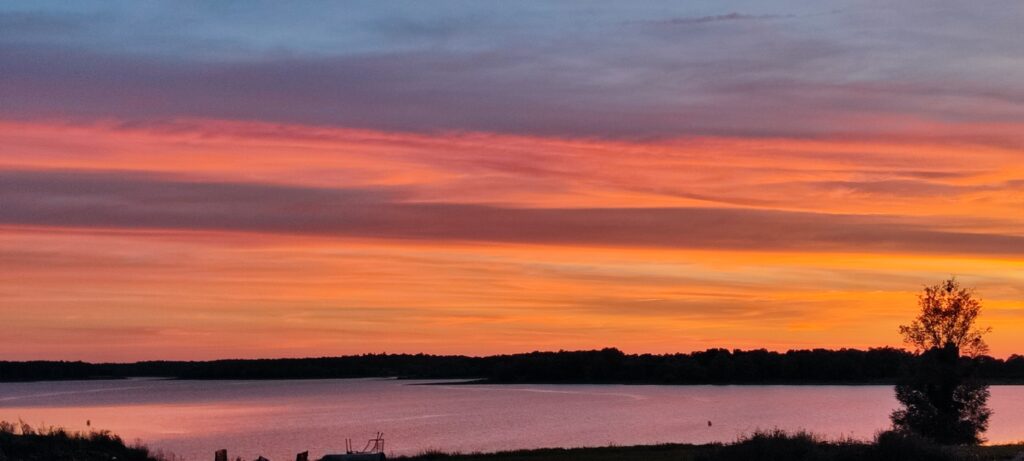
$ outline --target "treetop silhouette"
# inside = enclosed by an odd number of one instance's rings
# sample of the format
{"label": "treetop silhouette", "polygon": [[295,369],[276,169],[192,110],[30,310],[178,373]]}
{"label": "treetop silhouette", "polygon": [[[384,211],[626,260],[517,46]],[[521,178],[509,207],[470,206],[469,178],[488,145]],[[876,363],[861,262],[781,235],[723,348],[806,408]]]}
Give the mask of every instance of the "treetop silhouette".
{"label": "treetop silhouette", "polygon": [[954,346],[964,355],[975,357],[988,352],[988,347],[983,338],[992,328],[978,328],[975,323],[980,313],[982,305],[972,289],[962,287],[957,279],[953,277],[938,284],[925,287],[918,300],[921,311],[911,324],[900,326],[900,331],[906,343],[915,347],[917,352],[924,352],[934,348],[944,348],[950,345]]}

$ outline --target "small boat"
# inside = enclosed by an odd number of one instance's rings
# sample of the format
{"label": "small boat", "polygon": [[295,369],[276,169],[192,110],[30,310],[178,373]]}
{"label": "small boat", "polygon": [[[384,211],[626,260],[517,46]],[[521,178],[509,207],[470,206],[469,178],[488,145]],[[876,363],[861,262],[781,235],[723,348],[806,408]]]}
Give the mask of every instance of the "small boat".
{"label": "small boat", "polygon": [[387,459],[383,453],[353,453],[351,454],[331,454],[325,455],[318,461],[383,461]]}
{"label": "small boat", "polygon": [[363,450],[357,451],[353,450],[352,439],[346,439],[346,454],[327,454],[320,458],[319,461],[385,461],[383,433],[378,432],[375,438],[369,440]]}

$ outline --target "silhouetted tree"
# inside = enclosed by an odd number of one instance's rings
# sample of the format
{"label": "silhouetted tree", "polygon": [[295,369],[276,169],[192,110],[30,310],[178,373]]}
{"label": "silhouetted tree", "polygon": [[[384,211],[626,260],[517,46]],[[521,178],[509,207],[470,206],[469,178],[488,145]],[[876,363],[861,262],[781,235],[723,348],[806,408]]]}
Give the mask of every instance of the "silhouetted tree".
{"label": "silhouetted tree", "polygon": [[961,354],[974,358],[988,351],[982,336],[990,330],[976,327],[976,322],[982,306],[971,289],[963,288],[954,277],[939,284],[927,287],[919,297],[920,315],[909,325],[901,326],[900,330],[906,343],[914,347],[920,358],[911,365],[911,371],[896,385],[896,398],[904,407],[895,411],[891,416],[895,429],[914,432],[941,443],[954,444],[976,444],[982,441],[981,434],[986,430],[991,412],[986,405],[989,394],[988,386],[974,378],[977,361],[964,358]]}
{"label": "silhouetted tree", "polygon": [[992,328],[977,328],[976,322],[981,310],[981,301],[975,297],[973,290],[963,287],[954,277],[933,286],[925,287],[923,292],[919,297],[920,315],[909,325],[900,326],[900,331],[907,343],[915,347],[918,353],[937,348],[944,348],[950,345],[954,346],[963,354],[973,357],[986,353],[988,348],[982,337]]}

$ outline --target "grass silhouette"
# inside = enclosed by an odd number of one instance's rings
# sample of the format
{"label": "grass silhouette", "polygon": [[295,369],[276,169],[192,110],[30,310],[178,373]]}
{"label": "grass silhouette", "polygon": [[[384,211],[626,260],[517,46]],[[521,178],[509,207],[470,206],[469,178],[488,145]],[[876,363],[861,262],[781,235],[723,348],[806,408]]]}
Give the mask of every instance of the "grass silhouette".
{"label": "grass silhouette", "polygon": [[109,461],[113,459],[120,461],[171,461],[161,453],[154,453],[144,446],[138,445],[129,446],[118,436],[107,431],[74,432],[58,427],[35,428],[23,422],[13,423],[0,420],[0,460],[15,461],[55,461],[64,460],[87,461]]}

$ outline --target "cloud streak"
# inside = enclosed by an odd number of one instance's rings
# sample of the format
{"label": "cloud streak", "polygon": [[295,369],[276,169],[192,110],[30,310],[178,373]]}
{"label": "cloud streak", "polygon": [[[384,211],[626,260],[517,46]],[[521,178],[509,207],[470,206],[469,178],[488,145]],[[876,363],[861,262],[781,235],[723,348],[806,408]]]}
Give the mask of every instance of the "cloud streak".
{"label": "cloud streak", "polygon": [[744,14],[735,12],[724,14],[712,15],[693,17],[679,17],[649,22],[648,24],[674,26],[703,24],[720,22],[757,20],[789,18],[796,17],[792,15],[765,14],[759,15]]}
{"label": "cloud streak", "polygon": [[[119,15],[45,12],[0,13],[0,23],[38,31],[0,38],[0,99],[0,117],[156,120],[180,117],[207,117],[431,133],[469,131],[545,136],[635,139],[708,135],[782,137],[946,135],[951,130],[1002,123],[1014,125],[996,134],[973,132],[974,141],[1020,145],[1018,123],[1024,116],[1020,68],[999,64],[1020,61],[1019,46],[1002,40],[980,50],[971,41],[945,37],[927,43],[916,28],[884,28],[877,31],[886,47],[846,37],[863,28],[882,28],[873,14],[850,12],[832,14],[740,12],[663,16],[638,8],[623,20],[611,11],[593,16],[569,37],[563,25],[526,16],[510,22],[485,14],[467,17],[430,16],[412,22],[377,11],[348,28],[326,28],[309,12],[297,11],[310,26],[309,36],[292,37],[288,43],[264,43],[233,24],[216,24],[215,8],[195,31],[184,32],[174,11],[159,19],[138,11],[153,31],[136,30]],[[909,62],[893,60],[890,44],[913,44],[933,60]],[[948,26],[966,36],[990,30],[967,15],[951,15],[960,19]],[[119,26],[134,32],[141,49],[121,39],[104,35]],[[252,21],[283,29],[298,18],[283,13],[280,22],[256,17]],[[942,62],[971,62],[969,74],[935,67]],[[633,27],[633,23],[687,26],[721,23],[730,27]],[[918,21],[899,8],[893,24]],[[771,21],[793,15],[802,21]],[[214,57],[201,51],[217,48]]]}
{"label": "cloud streak", "polygon": [[402,192],[385,189],[337,189],[227,182],[208,183],[113,172],[99,173],[7,170],[0,173],[0,223],[14,225],[99,228],[205,230],[430,241],[499,242],[533,244],[773,251],[835,251],[1002,255],[1024,255],[1024,236],[949,232],[891,217],[788,212],[735,208],[517,208],[461,203],[421,203],[402,201]]}

